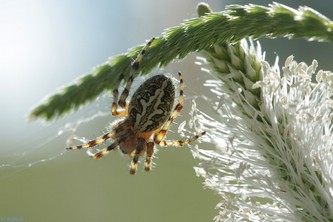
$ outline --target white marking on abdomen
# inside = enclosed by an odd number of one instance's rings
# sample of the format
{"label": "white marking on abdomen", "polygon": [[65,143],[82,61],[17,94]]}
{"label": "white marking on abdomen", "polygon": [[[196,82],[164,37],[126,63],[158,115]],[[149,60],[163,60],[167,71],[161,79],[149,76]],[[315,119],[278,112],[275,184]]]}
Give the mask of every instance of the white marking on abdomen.
{"label": "white marking on abdomen", "polygon": [[[163,114],[163,110],[159,109],[158,108],[161,102],[161,98],[163,97],[165,93],[164,89],[165,89],[167,85],[167,81],[164,81],[161,87],[161,89],[158,89],[156,90],[154,95],[150,97],[148,102],[147,102],[143,99],[140,100],[140,104],[141,104],[143,108],[142,113],[138,113],[136,117],[136,120],[134,125],[136,129],[137,128],[143,130],[147,129],[149,125],[153,124],[153,122],[151,120],[152,117],[157,114]],[[141,125],[142,123],[143,117],[147,115],[147,107],[148,107],[154,102],[155,102],[153,110],[155,111],[151,113],[143,120],[145,121],[143,125]]]}

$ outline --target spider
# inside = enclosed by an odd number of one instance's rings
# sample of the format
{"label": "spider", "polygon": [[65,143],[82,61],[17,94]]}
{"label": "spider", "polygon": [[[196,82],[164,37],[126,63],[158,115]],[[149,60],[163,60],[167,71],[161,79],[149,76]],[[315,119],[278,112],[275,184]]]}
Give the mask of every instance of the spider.
{"label": "spider", "polygon": [[[132,62],[128,80],[117,104],[118,96],[118,90],[121,80],[117,82],[113,91],[113,101],[111,111],[113,116],[125,118],[113,127],[111,131],[102,136],[81,145],[68,147],[67,150],[73,150],[92,147],[105,141],[110,138],[114,141],[112,144],[100,151],[93,154],[89,154],[92,158],[97,159],[102,157],[112,150],[119,147],[122,152],[129,155],[132,160],[130,168],[130,174],[135,174],[139,157],[146,154],[145,166],[145,170],[149,171],[151,167],[151,161],[154,151],[154,144],[164,147],[171,146],[181,147],[197,139],[205,134],[205,132],[200,133],[190,138],[183,140],[163,140],[171,124],[183,107],[183,97],[184,85],[181,72],[178,72],[180,81],[179,92],[179,99],[178,103],[172,111],[175,98],[175,88],[171,79],[163,75],[157,75],[152,77],[147,80],[135,91],[128,104],[126,102],[135,74],[138,70],[141,60],[154,39],[153,37],[143,48],[134,61]],[[118,105],[123,109],[118,110]]]}

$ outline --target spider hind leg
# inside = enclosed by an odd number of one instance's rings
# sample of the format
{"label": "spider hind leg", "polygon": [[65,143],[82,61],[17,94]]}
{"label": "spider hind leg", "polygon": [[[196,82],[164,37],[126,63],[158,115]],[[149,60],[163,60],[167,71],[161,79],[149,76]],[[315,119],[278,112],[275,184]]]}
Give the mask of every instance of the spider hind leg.
{"label": "spider hind leg", "polygon": [[206,134],[206,132],[201,132],[203,133],[198,133],[198,134],[192,137],[188,138],[184,140],[164,140],[160,141],[159,145],[162,147],[170,146],[181,147],[188,144],[189,143],[196,140]]}

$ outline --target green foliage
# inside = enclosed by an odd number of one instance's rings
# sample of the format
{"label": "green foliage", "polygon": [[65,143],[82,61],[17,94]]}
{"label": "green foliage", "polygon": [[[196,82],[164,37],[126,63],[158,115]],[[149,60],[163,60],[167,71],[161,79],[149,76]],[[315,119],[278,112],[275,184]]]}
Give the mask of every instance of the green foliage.
{"label": "green foliage", "polygon": [[[312,9],[305,7],[301,7],[297,10],[285,6],[280,4],[274,4],[267,7],[256,5],[229,5],[226,10],[218,13],[210,13],[198,18],[193,18],[186,21],[178,26],[167,29],[161,36],[157,37],[143,59],[139,70],[139,74],[148,74],[150,70],[157,66],[165,66],[175,59],[185,57],[190,53],[210,49],[212,45],[230,43],[235,43],[244,38],[249,37],[258,38],[263,36],[274,37],[304,38],[311,40],[333,42],[333,36],[332,32],[333,24],[331,21]],[[115,56],[105,63],[101,65],[90,74],[84,76],[75,82],[63,88],[61,92],[51,96],[40,105],[33,109],[29,115],[30,119],[43,118],[47,120],[51,120],[70,111],[76,110],[82,105],[94,99],[99,95],[106,90],[112,90],[115,84],[123,73],[126,80],[128,76],[131,62],[136,56],[143,45],[134,48],[127,53]],[[203,7],[201,13],[206,13],[210,10]]]}

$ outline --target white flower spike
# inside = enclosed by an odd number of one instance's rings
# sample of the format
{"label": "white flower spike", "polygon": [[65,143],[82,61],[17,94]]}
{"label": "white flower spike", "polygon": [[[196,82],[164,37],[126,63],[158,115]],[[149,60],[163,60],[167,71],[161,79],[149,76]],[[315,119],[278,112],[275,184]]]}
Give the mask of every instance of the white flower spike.
{"label": "white flower spike", "polygon": [[197,117],[201,123],[200,130],[205,130],[211,138],[211,142],[216,145],[216,149],[208,150],[198,149],[196,154],[202,161],[196,169],[197,174],[205,178],[205,186],[215,190],[221,195],[222,199],[218,207],[220,211],[219,215],[215,217],[215,221],[237,221],[241,220],[262,221],[333,221],[333,188],[332,184],[333,154],[332,114],[333,102],[333,73],[324,71],[316,71],[318,65],[315,59],[310,66],[302,62],[297,64],[292,55],[287,59],[281,73],[277,63],[272,67],[265,61],[259,47],[255,48],[252,42],[248,45],[243,41],[240,45],[228,45],[218,46],[205,54],[206,59],[214,68],[214,72],[221,80],[211,80],[205,84],[216,94],[215,109],[219,116],[218,121],[197,110]]}

